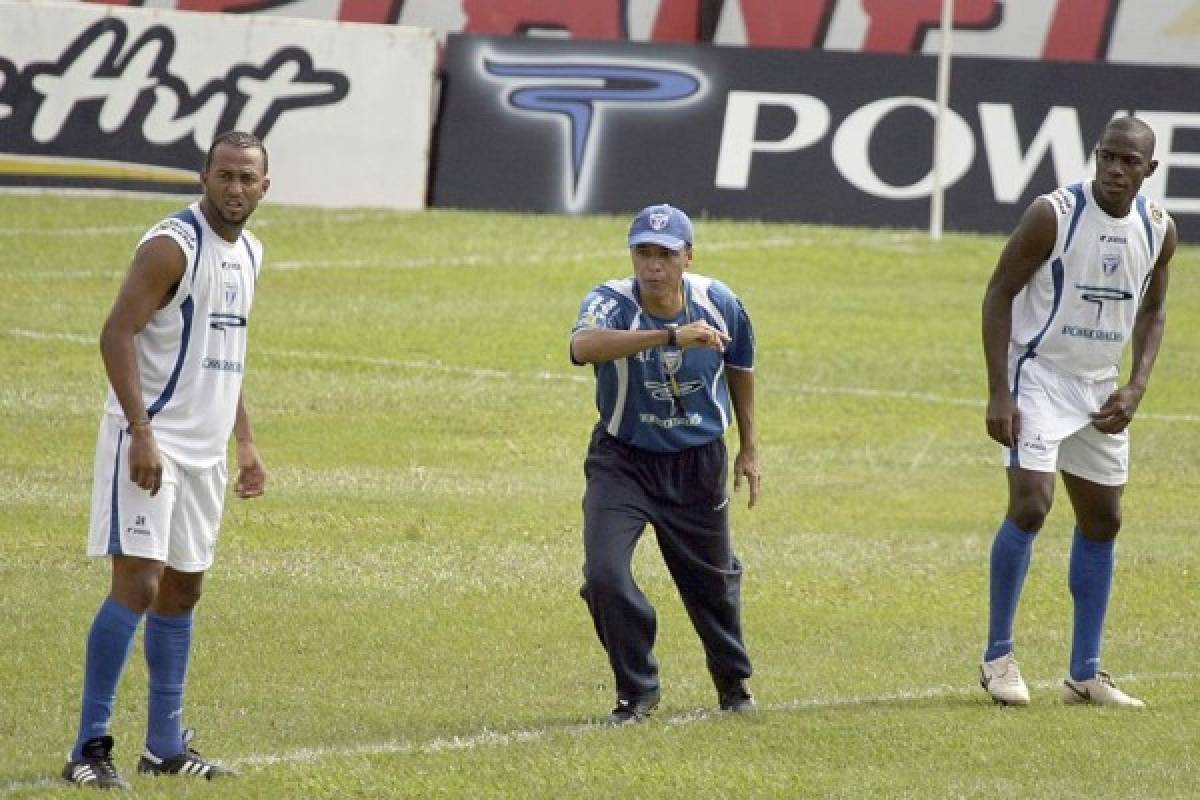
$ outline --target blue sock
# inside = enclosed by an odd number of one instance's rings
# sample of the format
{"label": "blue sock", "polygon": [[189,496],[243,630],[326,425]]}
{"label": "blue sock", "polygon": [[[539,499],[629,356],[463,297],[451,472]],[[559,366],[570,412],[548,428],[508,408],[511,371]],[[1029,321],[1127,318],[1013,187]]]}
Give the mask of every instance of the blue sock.
{"label": "blue sock", "polygon": [[72,759],[80,759],[83,746],[89,739],[107,734],[120,678],[130,653],[141,615],[108,597],[96,613],[86,643],[85,671],[79,734],[72,751]]}
{"label": "blue sock", "polygon": [[162,616],[148,612],[145,633],[145,650],[149,681],[147,748],[159,758],[169,758],[183,751],[182,730],[183,698],[192,639],[193,617],[191,611],[179,616]]}
{"label": "blue sock", "polygon": [[1099,668],[1101,642],[1115,563],[1115,540],[1097,541],[1085,538],[1076,528],[1071,548],[1069,571],[1069,587],[1074,599],[1074,624],[1070,671],[1072,680],[1086,680],[1094,677]]}
{"label": "blue sock", "polygon": [[990,606],[988,644],[983,660],[990,661],[1013,651],[1013,626],[1018,603],[1030,562],[1033,544],[1036,534],[1024,531],[1006,518],[997,532],[992,546],[990,565]]}

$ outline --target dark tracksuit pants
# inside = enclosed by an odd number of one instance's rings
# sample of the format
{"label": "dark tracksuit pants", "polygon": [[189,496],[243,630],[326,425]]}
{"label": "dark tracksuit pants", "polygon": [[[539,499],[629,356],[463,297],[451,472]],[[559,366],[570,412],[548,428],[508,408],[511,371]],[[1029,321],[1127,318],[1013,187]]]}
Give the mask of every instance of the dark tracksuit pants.
{"label": "dark tracksuit pants", "polygon": [[586,487],[584,499],[584,584],[580,592],[589,607],[599,639],[609,655],[619,697],[632,698],[659,689],[658,664],[652,653],[656,630],[655,610],[634,581],[631,567],[634,550],[647,523],[653,526],[662,555],[693,624],[704,646],[709,670],[717,681],[748,678],[752,670],[743,640],[740,618],[741,565],[732,551],[726,486],[727,456],[723,439],[676,453],[663,454],[638,449],[620,442],[598,426],[593,435],[585,463]]}

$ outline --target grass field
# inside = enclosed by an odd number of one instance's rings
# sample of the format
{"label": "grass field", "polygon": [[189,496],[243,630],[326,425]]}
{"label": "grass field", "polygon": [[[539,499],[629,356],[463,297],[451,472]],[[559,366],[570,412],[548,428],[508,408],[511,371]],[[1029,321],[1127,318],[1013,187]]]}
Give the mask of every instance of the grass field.
{"label": "grass field", "polygon": [[[718,715],[698,643],[649,536],[637,554],[637,576],[659,610],[664,703],[650,724],[618,730],[600,724],[613,702],[610,673],[580,598],[582,457],[595,415],[590,371],[568,366],[566,340],[581,298],[599,280],[629,274],[624,218],[569,218],[473,213],[324,212],[263,206],[253,226],[267,245],[267,265],[255,305],[246,394],[271,477],[266,498],[229,502],[218,555],[198,616],[186,716],[202,752],[240,770],[235,782],[207,785],[133,776],[144,732],[145,671],[140,642],[125,676],[113,725],[119,766],[142,797],[473,797],[1186,798],[1200,787],[1200,706],[1196,701],[1200,562],[1195,536],[1200,444],[1200,249],[1182,248],[1174,264],[1167,341],[1134,430],[1133,468],[1105,650],[1105,667],[1151,707],[1143,714],[1061,706],[1054,688],[1065,672],[1071,634],[1065,563],[1072,525],[1064,491],[1040,539],[1018,619],[1018,651],[1035,698],[1028,710],[994,708],[975,680],[986,624],[987,551],[1004,508],[1004,475],[984,431],[979,302],[1002,240],[953,234],[935,246],[922,233],[699,221],[695,271],[721,277],[740,292],[756,322],[764,498],[753,512],[737,497],[735,544],[746,566],[744,618],[762,712],[745,718]],[[77,724],[84,635],[107,585],[107,565],[83,557],[93,446],[105,384],[95,338],[140,233],[178,201],[4,196],[0,203],[0,796],[77,796],[56,778]]]}

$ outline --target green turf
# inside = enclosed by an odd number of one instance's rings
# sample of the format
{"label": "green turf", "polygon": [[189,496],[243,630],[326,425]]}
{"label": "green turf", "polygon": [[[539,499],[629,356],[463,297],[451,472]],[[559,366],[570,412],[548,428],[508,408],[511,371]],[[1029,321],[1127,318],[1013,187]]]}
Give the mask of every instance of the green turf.
{"label": "green turf", "polygon": [[[599,281],[629,273],[624,218],[301,210],[265,205],[254,220],[268,257],[252,321],[246,393],[271,476],[266,498],[229,502],[218,558],[199,609],[187,715],[201,751],[241,769],[236,783],[208,786],[132,777],[146,712],[140,641],[122,685],[114,725],[118,763],[142,797],[832,797],[836,798],[1195,797],[1200,714],[1194,695],[1200,563],[1194,543],[1200,425],[1192,399],[1200,392],[1200,250],[1183,247],[1174,264],[1167,340],[1134,432],[1133,464],[1104,664],[1151,705],[1142,715],[1060,706],[1054,686],[1064,673],[1071,631],[1065,572],[1071,522],[1064,492],[1039,542],[1018,621],[1018,645],[1035,703],[1025,711],[994,708],[974,682],[985,629],[988,548],[1005,503],[997,450],[984,435],[979,301],[1002,240],[953,234],[937,245],[918,232],[699,221],[695,270],[724,279],[742,295],[756,322],[764,494],[760,508],[735,510],[736,546],[745,566],[745,623],[762,713],[748,719],[716,716],[701,652],[650,537],[637,554],[636,573],[659,610],[664,702],[651,724],[617,731],[598,725],[612,703],[611,676],[579,597],[581,461],[594,415],[590,371],[568,366],[566,338],[582,296]],[[107,566],[82,556],[95,432],[105,383],[95,340],[138,235],[177,201],[0,196],[0,681],[0,796],[76,796],[55,781],[77,724],[83,637],[107,585]]]}

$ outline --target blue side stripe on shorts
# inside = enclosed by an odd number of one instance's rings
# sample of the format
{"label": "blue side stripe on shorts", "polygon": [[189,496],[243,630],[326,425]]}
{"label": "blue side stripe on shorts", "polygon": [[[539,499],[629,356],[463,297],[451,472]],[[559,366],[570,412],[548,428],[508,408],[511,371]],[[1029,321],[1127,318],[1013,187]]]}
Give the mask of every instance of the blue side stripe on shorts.
{"label": "blue side stripe on shorts", "polygon": [[124,431],[119,431],[119,435],[114,464],[112,483],[110,526],[108,547],[107,551],[109,555],[124,555],[120,542],[118,502],[118,487],[121,445],[123,441]]}
{"label": "blue side stripe on shorts", "polygon": [[[1022,355],[1018,361],[1015,371],[1012,393],[1015,402],[1019,395],[1019,388],[1022,368],[1029,359],[1036,356],[1031,347],[1026,353]],[[1021,466],[1019,458],[1019,448],[1014,446],[1010,449],[1008,466],[1012,468],[1018,468]]]}
{"label": "blue side stripe on shorts", "polygon": [[[1051,269],[1054,294],[1051,311],[1044,326],[1032,340],[1028,343],[1026,351],[1019,359],[1015,369],[1012,394],[1015,402],[1019,395],[1019,387],[1022,368],[1028,360],[1037,356],[1036,348],[1049,329],[1056,315],[1062,299],[1065,280],[1065,268],[1061,258],[1056,258],[1051,265]],[[1009,467],[1020,467],[1018,448],[1014,447],[1010,449]]]}

